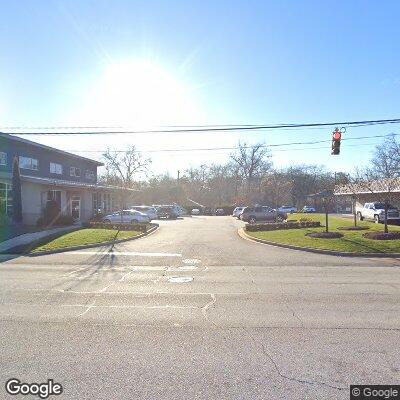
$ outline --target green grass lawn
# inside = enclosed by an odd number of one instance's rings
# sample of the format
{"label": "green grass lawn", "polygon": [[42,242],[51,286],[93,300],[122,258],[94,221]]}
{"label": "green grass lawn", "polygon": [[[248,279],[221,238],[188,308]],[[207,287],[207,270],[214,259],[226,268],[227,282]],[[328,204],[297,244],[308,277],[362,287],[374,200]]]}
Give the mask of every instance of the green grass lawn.
{"label": "green grass lawn", "polygon": [[[332,239],[311,238],[305,235],[308,233],[325,231],[325,227],[317,228],[293,229],[264,232],[245,232],[250,236],[278,243],[288,244],[296,246],[345,252],[386,253],[400,253],[400,240],[377,240],[367,239],[362,236],[364,233],[372,231],[383,231],[383,224],[377,224],[364,221],[357,224],[361,226],[369,226],[370,230],[358,231],[350,231],[338,230],[337,227],[350,226],[354,225],[352,218],[346,218],[334,216],[329,216],[329,230],[344,234],[343,238]],[[325,214],[291,214],[288,219],[291,220],[296,220],[303,217],[311,218],[313,220],[320,221],[321,225],[325,225]],[[399,231],[400,227],[389,225],[389,231]]]}
{"label": "green grass lawn", "polygon": [[111,229],[82,229],[61,236],[44,245],[37,247],[30,252],[35,253],[45,251],[53,251],[68,248],[72,248],[84,245],[100,244],[108,241],[124,239],[135,237],[143,232],[131,231],[119,231]]}

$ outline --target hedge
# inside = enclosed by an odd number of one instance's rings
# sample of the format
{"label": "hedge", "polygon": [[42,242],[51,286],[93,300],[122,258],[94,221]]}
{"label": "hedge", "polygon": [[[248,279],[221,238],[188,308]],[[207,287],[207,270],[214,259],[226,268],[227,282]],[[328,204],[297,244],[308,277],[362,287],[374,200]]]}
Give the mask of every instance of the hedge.
{"label": "hedge", "polygon": [[142,232],[144,233],[148,231],[149,225],[145,224],[141,224],[137,223],[137,224],[115,223],[93,222],[92,220],[92,222],[88,222],[82,225],[86,228],[101,229],[111,229],[125,231],[137,231]]}
{"label": "hedge", "polygon": [[74,221],[73,217],[69,215],[60,214],[57,216],[55,216],[53,220],[49,221],[47,217],[39,217],[37,221],[36,220],[36,224],[38,227],[51,226],[66,226],[73,225]]}
{"label": "hedge", "polygon": [[277,230],[292,229],[311,228],[320,227],[321,225],[319,221],[312,221],[296,222],[291,221],[287,222],[275,223],[253,224],[246,224],[245,230],[253,232],[256,231],[270,231]]}

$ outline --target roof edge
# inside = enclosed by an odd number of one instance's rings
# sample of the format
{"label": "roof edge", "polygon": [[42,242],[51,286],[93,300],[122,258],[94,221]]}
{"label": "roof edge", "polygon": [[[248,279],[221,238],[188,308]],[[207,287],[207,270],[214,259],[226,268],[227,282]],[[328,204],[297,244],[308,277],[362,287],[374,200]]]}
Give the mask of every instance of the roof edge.
{"label": "roof edge", "polygon": [[0,133],[0,137],[4,137],[4,138],[27,144],[28,144],[48,150],[57,152],[61,154],[65,155],[79,159],[96,164],[98,166],[104,166],[104,163],[85,157],[77,155],[73,153],[68,152],[58,149],[57,148],[45,145],[26,139],[16,136],[18,134],[12,134],[1,132]]}

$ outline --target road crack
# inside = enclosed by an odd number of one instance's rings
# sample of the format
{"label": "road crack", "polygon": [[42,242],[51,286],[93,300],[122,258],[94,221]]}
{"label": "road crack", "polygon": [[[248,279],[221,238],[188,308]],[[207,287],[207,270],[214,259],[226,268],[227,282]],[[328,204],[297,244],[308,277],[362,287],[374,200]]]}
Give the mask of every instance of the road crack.
{"label": "road crack", "polygon": [[[284,379],[295,382],[308,385],[316,385],[329,387],[329,388],[341,391],[342,390],[348,390],[348,387],[344,387],[332,385],[328,383],[320,381],[304,379],[297,378],[289,376],[283,373],[274,359],[270,353],[268,352],[263,343],[260,343],[263,355],[270,361],[271,365],[272,364],[278,375]],[[254,343],[257,347],[257,343],[254,337],[250,335]]]}

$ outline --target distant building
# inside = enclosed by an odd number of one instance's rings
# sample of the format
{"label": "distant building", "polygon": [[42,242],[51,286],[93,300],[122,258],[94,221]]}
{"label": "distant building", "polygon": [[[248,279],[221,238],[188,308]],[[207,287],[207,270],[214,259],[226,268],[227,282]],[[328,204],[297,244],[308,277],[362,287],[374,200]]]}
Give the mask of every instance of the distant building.
{"label": "distant building", "polygon": [[368,202],[382,201],[380,199],[384,198],[386,193],[390,199],[391,204],[400,208],[400,178],[393,179],[384,179],[367,182],[361,182],[357,184],[347,185],[336,185],[334,192],[335,196],[339,199],[341,203],[346,204],[346,207],[352,211],[354,206],[361,206]]}
{"label": "distant building", "polygon": [[121,188],[97,184],[97,168],[103,164],[96,161],[8,134],[0,133],[0,200],[8,215],[12,215],[12,192],[11,187],[13,157],[18,157],[22,184],[22,207],[24,224],[34,225],[43,212],[48,200],[53,200],[57,202],[62,214],[71,215],[75,221],[86,221],[99,211],[107,213],[118,209],[119,192]]}

